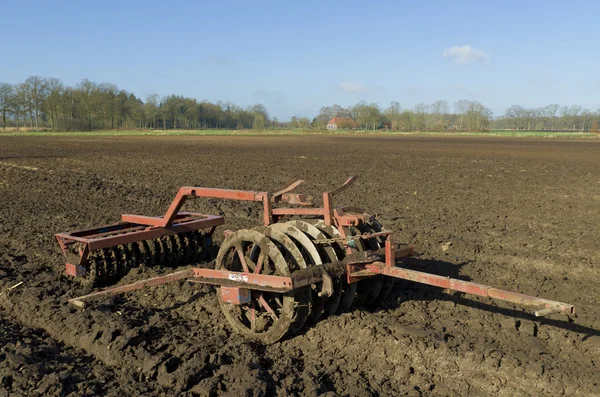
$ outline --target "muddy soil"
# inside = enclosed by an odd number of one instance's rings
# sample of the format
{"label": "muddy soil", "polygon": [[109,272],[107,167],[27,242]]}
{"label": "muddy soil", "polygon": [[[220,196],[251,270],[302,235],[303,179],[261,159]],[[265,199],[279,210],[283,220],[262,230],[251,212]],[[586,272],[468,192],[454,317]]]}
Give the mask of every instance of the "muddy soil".
{"label": "muddy soil", "polygon": [[[513,396],[599,395],[600,331],[600,141],[417,137],[317,137],[77,137],[71,138],[1,137],[0,147],[0,395],[240,395],[255,396],[286,395],[396,396],[400,395]],[[212,287],[180,282],[104,300],[82,312],[66,305],[67,299],[92,291],[61,275],[64,263],[52,234],[116,222],[122,213],[162,215],[180,185],[273,191],[295,177],[308,180],[301,190],[319,199],[321,193],[340,184],[351,174],[361,175],[354,187],[339,196],[340,204],[362,206],[396,232],[398,241],[416,244],[417,255],[408,263],[409,267],[575,304],[578,315],[535,318],[529,309],[399,281],[392,295],[378,306],[324,318],[298,336],[266,347],[246,340],[233,333],[221,313]],[[223,230],[257,226],[261,218],[260,204],[193,199],[185,209],[224,215],[227,223],[215,236],[219,241]],[[133,269],[119,284],[162,273],[170,269]]]}

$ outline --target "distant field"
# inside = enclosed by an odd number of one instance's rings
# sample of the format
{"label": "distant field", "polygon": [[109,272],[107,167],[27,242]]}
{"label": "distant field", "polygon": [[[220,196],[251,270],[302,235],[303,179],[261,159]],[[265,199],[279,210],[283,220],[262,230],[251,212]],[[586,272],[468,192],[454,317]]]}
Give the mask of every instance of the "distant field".
{"label": "distant field", "polygon": [[407,132],[385,131],[339,131],[291,129],[279,130],[220,130],[216,129],[204,130],[135,130],[123,131],[119,130],[99,131],[77,131],[73,132],[61,131],[28,131],[24,130],[18,131],[13,129],[5,131],[0,130],[0,136],[234,136],[300,135],[304,134],[311,135],[317,134],[330,135],[353,135],[362,134],[375,135],[379,134],[386,135],[433,135],[456,136],[489,136],[522,137],[595,138],[600,135],[588,132],[562,132],[540,131],[517,131],[495,130],[483,132],[439,132],[431,131]]}

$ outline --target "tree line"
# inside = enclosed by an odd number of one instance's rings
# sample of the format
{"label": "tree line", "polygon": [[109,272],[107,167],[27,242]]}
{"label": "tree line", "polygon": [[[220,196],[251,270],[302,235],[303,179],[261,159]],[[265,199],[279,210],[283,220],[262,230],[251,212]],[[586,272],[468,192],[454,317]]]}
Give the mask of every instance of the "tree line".
{"label": "tree line", "polygon": [[519,105],[515,105],[506,110],[504,115],[493,121],[493,127],[501,129],[538,130],[584,131],[600,131],[600,108],[595,113],[579,105],[567,106],[561,106],[557,104],[551,104],[544,107],[538,108],[526,108]]}
{"label": "tree line", "polygon": [[354,119],[362,130],[375,130],[383,128],[396,131],[431,131],[454,130],[475,130],[479,131],[488,129],[492,116],[492,111],[476,101],[460,100],[454,104],[454,111],[452,112],[448,102],[444,100],[439,100],[430,105],[424,104],[419,104],[410,109],[403,109],[399,102],[393,101],[386,109],[381,109],[377,103],[369,103],[362,101],[351,107],[347,108],[337,105],[322,107],[319,113],[312,121],[313,128],[325,128],[332,117],[350,117]]}
{"label": "tree line", "polygon": [[70,131],[75,130],[81,131],[105,129],[186,129],[224,128],[231,129],[263,129],[271,127],[277,122],[276,118],[271,119],[265,106],[258,104],[243,108],[230,103],[217,102],[216,104],[176,95],[169,95],[162,98],[155,94],[148,96],[145,101],[111,83],[97,83],[84,79],[73,87],[66,86],[58,79],[33,76],[18,84],[0,83],[0,113],[3,127],[27,127],[33,129],[47,128]]}
{"label": "tree line", "polygon": [[479,131],[491,129],[543,130],[566,131],[598,131],[600,123],[600,109],[593,112],[578,105],[564,106],[553,104],[540,108],[528,108],[518,105],[510,106],[502,116],[494,118],[491,110],[478,101],[460,100],[450,105],[446,100],[439,100],[431,104],[421,104],[405,109],[395,100],[387,108],[382,108],[376,103],[360,102],[353,106],[345,107],[336,104],[322,107],[314,118],[295,116],[289,121],[282,122],[270,116],[264,104],[256,104],[244,108],[228,102],[216,102],[202,101],[178,95],[168,95],[162,98],[154,93],[143,100],[111,83],[95,83],[85,78],[73,87],[65,85],[58,79],[33,76],[20,83],[14,84],[0,82],[0,115],[2,119],[2,127],[26,127],[32,129],[47,128],[70,131],[75,130],[82,131],[104,129],[265,129],[273,128],[324,129],[333,117],[351,117],[363,130],[426,131]]}

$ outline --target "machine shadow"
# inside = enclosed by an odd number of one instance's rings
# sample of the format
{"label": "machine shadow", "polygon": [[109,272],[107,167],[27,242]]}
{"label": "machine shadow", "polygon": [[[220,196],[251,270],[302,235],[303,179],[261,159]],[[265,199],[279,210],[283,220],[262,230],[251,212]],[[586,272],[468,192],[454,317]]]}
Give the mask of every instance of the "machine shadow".
{"label": "machine shadow", "polygon": [[[528,320],[585,335],[583,341],[593,336],[600,336],[600,330],[575,323],[571,317],[566,317],[566,320],[544,317],[536,317],[533,313],[495,305],[490,297],[489,303],[470,299],[468,294],[460,292],[448,292],[444,289],[405,280],[397,280],[393,291],[387,299],[373,306],[361,308],[355,308],[351,310],[366,310],[372,312],[379,312],[400,307],[403,302],[412,300],[423,301],[445,301],[479,310],[500,314],[504,316],[522,320]],[[472,280],[469,276],[459,275],[460,268],[470,263],[464,262],[457,264],[440,260],[419,259],[413,257],[401,265],[406,268],[449,277],[466,281]]]}

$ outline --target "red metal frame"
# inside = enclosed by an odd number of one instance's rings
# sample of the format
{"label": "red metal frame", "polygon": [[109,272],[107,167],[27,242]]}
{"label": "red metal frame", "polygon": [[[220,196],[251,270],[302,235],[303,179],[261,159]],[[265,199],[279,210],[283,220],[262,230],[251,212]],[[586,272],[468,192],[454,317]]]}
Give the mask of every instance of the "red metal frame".
{"label": "red metal frame", "polygon": [[[324,204],[323,208],[297,208],[285,207],[273,208],[274,204],[312,205],[305,195],[290,192],[305,181],[296,179],[274,193],[186,186],[180,188],[165,214],[161,217],[127,214],[121,215],[122,223],[67,233],[59,233],[55,236],[66,259],[65,273],[72,276],[83,276],[85,272],[85,264],[92,251],[183,232],[205,229],[211,229],[206,233],[210,238],[215,227],[224,223],[223,217],[211,215],[185,212],[179,212],[188,197],[197,197],[263,202],[263,224],[267,226],[279,220],[284,215],[295,215],[323,216],[326,225],[334,224],[339,227],[346,225],[355,225],[361,222],[359,215],[346,215],[343,210],[349,210],[349,207],[333,208],[333,197],[350,187],[357,177],[352,175],[339,187],[323,194]],[[71,249],[74,244],[78,246],[75,250]]]}
{"label": "red metal frame", "polygon": [[[291,182],[274,193],[194,187],[181,187],[164,216],[154,217],[135,215],[122,215],[122,223],[102,228],[91,229],[69,233],[58,233],[56,237],[68,261],[71,255],[68,246],[74,243],[83,243],[79,256],[79,265],[84,262],[90,251],[181,232],[209,228],[211,236],[215,227],[224,223],[223,217],[211,215],[179,212],[188,196],[263,202],[263,224],[268,226],[286,215],[308,215],[322,217],[326,225],[336,225],[343,238],[347,237],[351,226],[356,227],[368,221],[362,209],[353,207],[334,207],[333,198],[347,189],[355,182],[357,176],[351,176],[339,187],[323,194],[323,207],[300,208],[296,207],[272,207],[279,204],[311,205],[303,194],[289,193],[305,181],[299,180]],[[396,266],[396,260],[414,254],[414,247],[410,246],[399,249],[394,243],[392,233],[388,231],[359,236],[364,239],[385,237],[384,255],[367,260],[343,264],[348,283],[355,283],[365,278],[381,275],[392,277],[528,306],[537,306],[545,308],[534,313],[539,316],[560,312],[570,314],[575,312],[572,305],[503,290],[480,284],[412,270]],[[285,293],[304,286],[321,282],[325,276],[321,275],[303,278],[297,283],[290,277],[286,277],[199,268],[194,268],[94,293],[69,301],[82,307],[85,300],[100,296],[130,291],[183,279],[225,287],[223,294],[228,302],[239,304],[248,301],[247,291],[253,290]],[[78,276],[78,268],[71,263],[67,263],[67,273]],[[355,251],[347,240],[344,246],[349,253]]]}
{"label": "red metal frame", "polygon": [[[417,271],[399,267],[395,265],[395,259],[394,250],[391,243],[386,243],[385,262],[375,260],[363,263],[357,262],[346,264],[348,282],[353,283],[365,278],[381,275],[402,279],[474,295],[501,300],[525,306],[536,306],[544,308],[535,312],[536,316],[542,316],[554,313],[574,314],[575,310],[573,305],[495,288],[485,285]],[[225,291],[227,301],[233,304],[245,303],[245,290],[253,290],[284,293],[309,285],[324,281],[322,276],[316,275],[311,278],[303,278],[297,283],[290,277],[198,268],[193,268],[162,276],[140,281],[130,284],[97,292],[70,300],[69,302],[81,307],[85,307],[85,301],[101,296],[126,292],[183,279],[195,282],[221,286],[230,288]],[[410,254],[413,248],[409,246],[401,255]]]}

